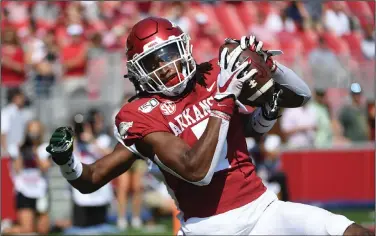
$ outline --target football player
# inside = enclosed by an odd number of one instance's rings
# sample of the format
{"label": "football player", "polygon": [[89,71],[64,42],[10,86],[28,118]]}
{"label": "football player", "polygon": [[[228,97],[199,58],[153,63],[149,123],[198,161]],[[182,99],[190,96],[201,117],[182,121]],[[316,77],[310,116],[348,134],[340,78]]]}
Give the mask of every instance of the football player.
{"label": "football player", "polygon": [[246,61],[239,65],[236,60],[242,51],[248,48],[257,52],[264,57],[273,72],[273,77],[275,81],[290,87],[299,96],[303,97],[302,105],[309,100],[311,94],[307,86],[294,72],[277,62],[271,56],[276,52],[263,50],[261,42],[252,37],[244,37],[239,41],[240,45],[229,54],[226,48],[221,51],[220,58],[197,65],[192,55],[192,47],[189,36],[167,19],[150,17],[142,20],[133,27],[127,40],[126,51],[128,73],[127,77],[134,83],[138,93],[136,99],[122,107],[115,119],[115,134],[119,142],[112,153],[90,165],[81,164],[72,154],[74,133],[67,127],[60,127],[53,134],[47,149],[51,154],[53,159],[60,167],[62,174],[71,185],[83,193],[89,193],[95,191],[112,179],[129,169],[133,162],[138,158],[152,161],[159,167],[163,174],[170,193],[180,210],[181,235],[214,234],[244,235],[259,234],[309,234],[334,235],[366,233],[366,230],[343,216],[337,215],[316,207],[295,203],[279,201],[274,193],[268,191],[256,173],[247,151],[245,137],[261,135],[269,131],[275,123],[278,116],[278,90],[271,101],[247,115],[240,113],[236,102],[245,81],[249,80],[257,73],[256,69],[244,71],[251,61]]}

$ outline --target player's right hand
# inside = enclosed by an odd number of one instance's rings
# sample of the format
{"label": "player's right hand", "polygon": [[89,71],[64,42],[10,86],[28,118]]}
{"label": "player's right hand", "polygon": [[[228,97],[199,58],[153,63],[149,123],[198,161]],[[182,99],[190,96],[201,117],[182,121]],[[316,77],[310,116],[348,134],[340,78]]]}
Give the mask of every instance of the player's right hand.
{"label": "player's right hand", "polygon": [[264,50],[263,47],[263,42],[256,39],[256,36],[252,35],[248,37],[246,36],[242,36],[240,40],[240,45],[243,50],[249,49],[256,52],[257,53],[261,56],[262,56],[264,60],[270,68],[273,73],[277,68],[277,66],[275,60],[271,57],[283,54],[284,53],[280,50]]}
{"label": "player's right hand", "polygon": [[250,79],[257,73],[257,69],[252,69],[251,71],[243,73],[240,77],[240,73],[244,71],[251,62],[250,60],[244,61],[241,65],[237,65],[238,58],[242,52],[242,48],[239,46],[233,50],[229,55],[228,52],[228,48],[224,47],[221,52],[221,55],[219,63],[220,67],[220,73],[218,76],[217,86],[218,88],[217,93],[214,97],[215,100],[220,101],[226,98],[232,97],[236,101],[243,87],[244,82]]}
{"label": "player's right hand", "polygon": [[73,150],[74,133],[72,129],[69,127],[58,127],[54,132],[51,137],[49,144],[46,149],[46,151],[50,153],[54,162],[59,165],[63,165],[67,163],[71,158],[71,157]]}

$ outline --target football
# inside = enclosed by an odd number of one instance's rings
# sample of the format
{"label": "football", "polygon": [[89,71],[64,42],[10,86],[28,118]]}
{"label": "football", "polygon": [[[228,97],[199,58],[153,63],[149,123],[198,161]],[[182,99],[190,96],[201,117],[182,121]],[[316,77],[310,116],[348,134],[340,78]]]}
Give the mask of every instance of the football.
{"label": "football", "polygon": [[[271,79],[272,74],[269,68],[261,56],[255,52],[248,49],[242,52],[237,60],[238,64],[239,65],[247,59],[251,57],[252,63],[244,70],[249,71],[252,69],[257,69],[258,73],[250,80],[246,82],[243,87],[240,95],[238,98],[239,101],[245,105],[256,107],[260,106],[266,102],[271,100],[274,90],[274,82],[272,78]],[[237,42],[227,42],[221,46],[219,52],[221,52],[224,47],[228,47],[229,53],[239,45]]]}

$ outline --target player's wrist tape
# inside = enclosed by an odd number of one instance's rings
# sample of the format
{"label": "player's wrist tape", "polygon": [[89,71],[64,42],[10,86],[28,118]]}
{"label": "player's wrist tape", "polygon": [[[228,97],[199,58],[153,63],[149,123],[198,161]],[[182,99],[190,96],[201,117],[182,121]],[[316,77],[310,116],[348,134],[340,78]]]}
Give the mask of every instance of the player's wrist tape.
{"label": "player's wrist tape", "polygon": [[210,116],[219,118],[225,120],[229,121],[231,118],[231,116],[223,112],[215,110],[211,110],[210,112]]}
{"label": "player's wrist tape", "polygon": [[226,114],[230,116],[233,114],[235,106],[235,100],[231,97],[229,97],[219,101],[217,100],[215,100],[213,106],[211,107],[211,111],[219,111]]}
{"label": "player's wrist tape", "polygon": [[80,177],[82,173],[83,169],[83,166],[79,159],[72,154],[72,155],[68,162],[65,164],[59,166],[62,174],[67,180],[74,180]]}
{"label": "player's wrist tape", "polygon": [[277,119],[271,120],[266,119],[263,115],[262,112],[262,108],[257,108],[254,112],[250,121],[252,126],[255,131],[262,134],[262,133],[266,133],[270,131],[274,125],[276,123]]}

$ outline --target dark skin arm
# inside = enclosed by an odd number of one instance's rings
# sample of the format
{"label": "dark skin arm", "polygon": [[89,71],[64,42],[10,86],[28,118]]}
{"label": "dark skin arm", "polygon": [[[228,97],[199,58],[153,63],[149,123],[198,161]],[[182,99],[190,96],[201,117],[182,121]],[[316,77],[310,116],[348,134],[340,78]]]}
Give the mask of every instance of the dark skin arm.
{"label": "dark skin arm", "polygon": [[186,142],[170,133],[164,132],[156,132],[148,135],[141,141],[145,144],[151,147],[152,152],[147,155],[148,156],[156,155],[161,162],[187,181],[194,182],[202,180],[206,175],[210,167],[218,141],[220,128],[222,121],[220,118],[210,117],[206,128],[199,140],[191,147]]}
{"label": "dark skin arm", "polygon": [[83,164],[83,171],[81,176],[77,179],[73,181],[69,181],[71,185],[82,193],[91,193],[97,190],[106,184],[113,179],[125,172],[131,167],[133,163],[138,157],[120,143],[118,143],[112,152],[95,162],[89,165]]}
{"label": "dark skin arm", "polygon": [[[137,149],[143,151],[143,155],[151,157],[155,153],[162,162],[186,180],[194,182],[203,179],[208,171],[215,151],[219,136],[219,132],[222,120],[215,117],[210,117],[208,123],[207,127],[200,139],[195,144],[192,148],[181,139],[167,132],[157,132],[149,134],[142,140],[136,143]],[[138,157],[122,145],[118,143],[113,152],[107,155],[90,165],[83,164],[83,171],[81,176],[77,179],[73,181],[69,181],[71,185],[82,193],[90,193],[96,191],[110,181],[128,170]]]}

